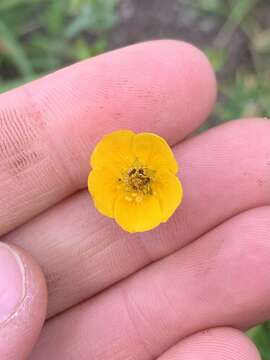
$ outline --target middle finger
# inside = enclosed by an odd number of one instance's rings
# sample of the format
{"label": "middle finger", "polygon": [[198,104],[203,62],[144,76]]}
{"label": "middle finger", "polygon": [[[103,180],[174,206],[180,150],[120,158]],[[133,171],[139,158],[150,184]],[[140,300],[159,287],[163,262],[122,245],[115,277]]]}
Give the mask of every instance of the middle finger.
{"label": "middle finger", "polygon": [[169,222],[148,233],[131,235],[122,231],[112,221],[99,215],[91,204],[87,191],[81,192],[20,228],[4,237],[5,241],[11,241],[25,248],[37,258],[45,271],[49,288],[49,317],[70,307],[93,295],[147,265],[177,250],[228,218],[251,207],[270,205],[270,174],[268,162],[270,154],[269,131],[270,123],[266,121],[252,120],[231,122],[178,145],[174,150],[180,165],[180,175],[184,188],[184,203]]}

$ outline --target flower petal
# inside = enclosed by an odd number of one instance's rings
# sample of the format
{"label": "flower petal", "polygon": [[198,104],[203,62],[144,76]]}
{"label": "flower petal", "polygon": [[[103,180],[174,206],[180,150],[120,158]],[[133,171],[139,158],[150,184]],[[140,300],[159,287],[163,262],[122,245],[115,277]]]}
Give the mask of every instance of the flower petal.
{"label": "flower petal", "polygon": [[183,196],[183,191],[181,183],[177,176],[173,175],[170,171],[162,171],[157,173],[155,180],[153,184],[153,189],[157,194],[159,198],[162,214],[162,222],[166,222],[171,216],[180,204],[182,200]]}
{"label": "flower petal", "polygon": [[152,229],[160,224],[162,217],[159,200],[156,196],[145,196],[142,201],[138,203],[134,200],[130,202],[126,200],[126,195],[124,194],[118,197],[115,203],[114,212],[114,216],[117,223],[125,230],[131,233],[147,231]]}
{"label": "flower petal", "polygon": [[109,217],[113,217],[113,210],[115,201],[119,193],[119,186],[117,182],[117,178],[115,174],[103,169],[95,169],[90,172],[88,179],[88,188],[93,198],[95,205],[99,212]]}
{"label": "flower petal", "polygon": [[96,146],[92,154],[90,163],[91,163],[92,168],[100,168],[105,167],[121,169],[129,167],[134,161],[134,157],[131,151],[132,147],[132,142],[135,135],[132,131],[126,130],[119,130],[104,136],[101,140]]}
{"label": "flower petal", "polygon": [[157,170],[159,168],[163,168],[167,169],[171,171],[175,174],[178,170],[178,165],[171,149],[165,140],[159,136],[155,134],[149,133],[140,133],[134,136],[132,150],[136,158],[140,160],[144,166],[150,166],[153,170]]}

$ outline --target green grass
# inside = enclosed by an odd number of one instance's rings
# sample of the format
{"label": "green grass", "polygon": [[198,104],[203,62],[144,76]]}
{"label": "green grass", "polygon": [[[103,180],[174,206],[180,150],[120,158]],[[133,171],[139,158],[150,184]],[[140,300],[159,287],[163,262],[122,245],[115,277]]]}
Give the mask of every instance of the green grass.
{"label": "green grass", "polygon": [[267,4],[267,1],[259,0],[239,0],[236,2],[233,0],[224,1],[214,0],[192,0],[184,3],[191,4],[198,11],[206,17],[217,17],[222,20],[223,24],[214,41],[204,49],[218,74],[222,74],[228,63],[231,55],[228,49],[229,45],[237,31],[241,31],[248,39],[248,57],[246,63],[241,66],[236,72],[235,76],[227,78],[220,76],[219,81],[220,100],[217,105],[215,112],[216,122],[220,122],[241,117],[257,116],[270,118],[270,104],[269,100],[270,86],[270,70],[269,66],[270,48],[270,30],[263,27],[259,17],[255,15]]}
{"label": "green grass", "polygon": [[[67,64],[81,60],[103,52],[108,48],[107,35],[117,21],[117,14],[116,7],[118,0],[0,0],[0,93],[53,71]],[[270,30],[263,27],[257,15],[257,11],[265,5],[268,1],[252,0],[229,0],[225,1],[215,0],[178,0],[192,7],[203,16],[218,18],[223,25],[217,35],[213,43],[209,44],[204,48],[219,76],[219,84],[220,98],[216,107],[212,122],[205,125],[204,129],[214,124],[245,116],[253,116],[270,117],[270,70],[269,66],[270,48]],[[228,50],[228,45],[232,40],[237,30],[242,32],[248,37],[249,57],[246,63],[239,68],[233,76],[223,77],[222,73],[226,68],[231,55]],[[267,322],[249,331],[249,336],[253,339],[260,351],[264,360],[270,360],[270,323]]]}
{"label": "green grass", "polygon": [[107,47],[106,33],[114,25],[116,18],[115,7],[118,0],[60,0],[56,1],[50,0],[1,0],[0,5],[0,88],[1,92],[59,68],[64,65],[104,52]]}

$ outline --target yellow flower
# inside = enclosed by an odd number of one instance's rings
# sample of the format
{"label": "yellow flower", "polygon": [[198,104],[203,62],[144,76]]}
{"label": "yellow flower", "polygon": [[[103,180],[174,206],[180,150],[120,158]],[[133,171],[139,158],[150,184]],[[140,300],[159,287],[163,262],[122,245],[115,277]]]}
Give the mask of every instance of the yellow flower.
{"label": "yellow flower", "polygon": [[92,170],[89,175],[88,182],[89,191],[93,197],[96,208],[103,214],[114,219],[123,229],[131,233],[147,231],[156,227],[162,222],[166,222],[174,212],[181,202],[183,193],[181,183],[177,177],[178,165],[170,148],[164,139],[157,135],[150,133],[142,133],[136,134],[128,130],[119,130],[107,135],[98,143],[91,156],[91,164]]}

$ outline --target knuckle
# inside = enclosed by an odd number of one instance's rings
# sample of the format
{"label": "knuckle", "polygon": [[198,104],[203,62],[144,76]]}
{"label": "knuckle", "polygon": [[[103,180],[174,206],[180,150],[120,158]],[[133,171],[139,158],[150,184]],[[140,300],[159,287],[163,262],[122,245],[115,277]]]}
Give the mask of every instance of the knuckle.
{"label": "knuckle", "polygon": [[1,173],[7,173],[8,176],[13,175],[17,175],[41,161],[45,156],[42,150],[41,141],[41,133],[44,123],[41,114],[36,107],[34,103],[27,93],[22,88],[16,92],[3,94],[0,99],[0,169]]}

